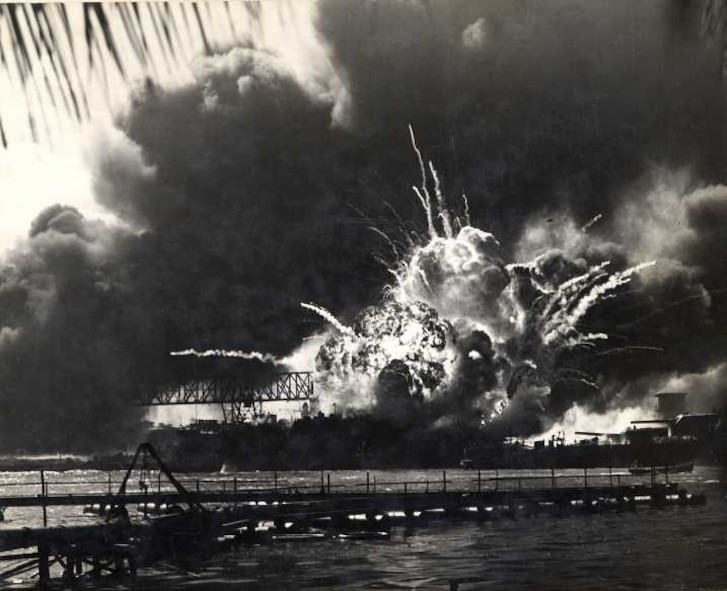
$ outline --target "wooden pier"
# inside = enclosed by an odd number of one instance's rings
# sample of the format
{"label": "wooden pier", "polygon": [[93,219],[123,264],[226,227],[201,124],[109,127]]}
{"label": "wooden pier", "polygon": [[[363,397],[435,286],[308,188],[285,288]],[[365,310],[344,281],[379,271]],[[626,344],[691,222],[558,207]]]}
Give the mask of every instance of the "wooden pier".
{"label": "wooden pier", "polygon": [[[0,497],[0,506],[6,509],[16,507],[31,507],[76,506],[86,508],[88,512],[104,513],[105,508],[120,506],[159,507],[179,506],[191,500],[199,504],[212,505],[239,505],[276,507],[280,505],[301,505],[339,503],[354,505],[364,503],[380,506],[382,511],[394,508],[404,502],[417,504],[425,508],[431,505],[455,506],[469,503],[506,504],[510,501],[528,500],[541,503],[570,502],[581,500],[586,496],[605,499],[654,497],[676,495],[685,491],[674,484],[659,483],[655,485],[633,484],[606,486],[531,487],[525,488],[474,490],[446,490],[412,491],[413,485],[421,483],[394,483],[402,488],[406,486],[409,490],[400,491],[357,492],[337,490],[309,491],[270,490],[204,491],[181,494],[170,491],[143,493],[130,493],[126,495],[98,493],[38,496],[12,496]],[[0,529],[0,541],[4,534]]]}
{"label": "wooden pier", "polygon": [[[379,539],[388,536],[392,526],[418,527],[431,519],[466,519],[479,520],[528,518],[538,514],[558,516],[635,510],[639,507],[695,506],[706,502],[704,495],[693,495],[666,479],[658,483],[655,473],[646,485],[625,474],[583,472],[582,477],[552,473],[547,476],[491,476],[478,472],[452,481],[444,471],[441,479],[425,481],[378,482],[367,474],[365,482],[331,483],[330,474],[320,473],[320,484],[299,487],[280,482],[275,474],[271,487],[252,489],[239,487],[237,479],[228,480],[194,481],[191,490],[171,474],[151,446],[143,443],[117,491],[108,483],[106,490],[79,494],[50,493],[47,480],[41,476],[41,494],[0,497],[0,507],[42,507],[57,506],[78,506],[98,515],[98,523],[74,526],[47,526],[39,528],[0,529],[0,560],[13,563],[0,574],[5,579],[36,570],[40,588],[47,588],[53,566],[61,571],[61,580],[71,583],[80,577],[97,577],[106,574],[134,574],[137,568],[161,559],[171,560],[184,555],[198,556],[240,544],[267,543],[277,540],[314,540],[332,536]],[[141,490],[129,491],[127,486],[139,457],[143,457],[145,479],[139,479]],[[147,455],[158,462],[159,472],[151,473],[146,465]]]}

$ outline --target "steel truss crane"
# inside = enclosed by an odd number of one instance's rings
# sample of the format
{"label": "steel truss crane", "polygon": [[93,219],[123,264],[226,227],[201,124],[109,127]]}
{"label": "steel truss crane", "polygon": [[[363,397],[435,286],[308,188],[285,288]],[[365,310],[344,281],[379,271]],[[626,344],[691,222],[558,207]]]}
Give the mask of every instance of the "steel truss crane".
{"label": "steel truss crane", "polygon": [[187,405],[196,404],[220,404],[225,422],[233,423],[242,422],[251,414],[259,416],[262,412],[262,404],[268,402],[304,402],[313,399],[314,392],[312,372],[282,372],[277,374],[272,382],[262,386],[253,386],[241,376],[214,377],[179,380],[148,391],[139,399],[139,404],[143,406]]}

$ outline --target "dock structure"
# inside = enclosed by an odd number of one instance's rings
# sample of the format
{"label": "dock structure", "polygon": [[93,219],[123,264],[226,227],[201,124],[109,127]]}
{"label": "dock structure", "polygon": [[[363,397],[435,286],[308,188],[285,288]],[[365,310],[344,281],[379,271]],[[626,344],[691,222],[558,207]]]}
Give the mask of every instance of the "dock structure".
{"label": "dock structure", "polygon": [[[35,571],[40,589],[46,589],[51,579],[51,569],[56,565],[60,566],[62,580],[70,584],[83,575],[94,577],[125,572],[135,575],[137,549],[129,542],[135,538],[134,529],[122,520],[115,520],[108,523],[57,527],[33,528],[23,528],[3,530],[0,536],[0,560],[11,566],[0,571],[0,579],[7,580],[30,571]],[[26,550],[33,547],[35,551],[18,553],[17,550]]]}
{"label": "dock structure", "polygon": [[[320,484],[304,487],[281,484],[275,474],[271,487],[252,489],[239,488],[237,479],[211,481],[217,488],[206,491],[198,480],[192,490],[168,471],[152,447],[142,443],[118,490],[77,494],[50,494],[43,478],[41,495],[0,497],[1,507],[26,507],[78,506],[99,516],[96,524],[0,530],[0,560],[11,565],[0,573],[0,580],[36,569],[40,588],[47,588],[52,568],[60,569],[62,581],[72,582],[81,577],[124,573],[133,575],[137,569],[160,559],[171,560],[187,553],[195,556],[241,544],[265,543],[277,540],[314,540],[332,536],[361,539],[387,537],[392,526],[415,527],[435,518],[484,520],[526,518],[542,513],[555,516],[634,510],[638,507],[694,506],[706,502],[704,495],[692,495],[675,483],[657,482],[655,473],[646,485],[623,474],[593,474],[585,470],[580,478],[552,473],[548,476],[483,476],[481,471],[453,481],[443,470],[441,479],[426,481],[378,482],[366,475],[366,482],[331,484],[330,474],[321,473]],[[140,460],[145,471],[148,458],[156,461],[160,467],[154,488],[146,483],[141,491],[129,491],[127,485]],[[162,486],[161,474],[166,475],[166,485]],[[129,509],[136,509],[138,520]]]}
{"label": "dock structure", "polygon": [[[191,499],[197,503],[206,505],[245,504],[252,506],[264,503],[270,506],[285,505],[327,504],[331,502],[355,504],[365,502],[380,506],[382,510],[392,508],[406,501],[424,506],[433,505],[456,506],[474,502],[495,505],[513,501],[528,500],[541,503],[574,502],[583,499],[584,495],[600,499],[635,498],[642,500],[655,498],[661,495],[677,495],[685,490],[674,483],[640,484],[627,484],[608,486],[530,487],[526,488],[469,490],[410,490],[415,486],[424,487],[420,482],[396,482],[391,484],[406,490],[369,492],[345,490],[320,491],[281,489],[277,491],[265,489],[191,491],[184,495],[174,491],[134,492],[123,495],[102,493],[62,494],[43,496],[0,496],[0,506],[5,508],[20,507],[50,507],[54,506],[109,507],[134,505],[154,507],[179,505]],[[0,540],[3,534],[0,530]]]}

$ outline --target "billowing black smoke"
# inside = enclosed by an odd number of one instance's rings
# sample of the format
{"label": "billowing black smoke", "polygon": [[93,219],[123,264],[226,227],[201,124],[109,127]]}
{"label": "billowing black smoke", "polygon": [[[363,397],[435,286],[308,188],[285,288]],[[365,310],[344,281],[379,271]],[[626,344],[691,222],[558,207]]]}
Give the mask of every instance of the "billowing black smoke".
{"label": "billowing black smoke", "polygon": [[[131,236],[126,232],[86,220],[73,208],[56,205],[44,210],[33,223],[27,242],[8,254],[0,274],[0,305],[4,325],[0,333],[0,382],[2,386],[2,425],[0,440],[4,448],[27,447],[65,448],[109,445],[115,436],[129,436],[137,426],[140,413],[129,404],[128,398],[136,383],[136,377],[150,371],[145,359],[138,357],[137,350],[153,351],[156,337],[146,329],[147,319],[134,299],[125,275]],[[113,421],[115,434],[108,432]]]}
{"label": "billowing black smoke", "polygon": [[[333,63],[329,82],[303,80],[270,54],[246,46],[202,59],[193,85],[167,92],[150,84],[140,92],[117,130],[94,146],[96,198],[127,223],[119,228],[87,220],[69,208],[56,207],[39,214],[26,243],[7,256],[0,274],[0,434],[3,447],[86,447],[126,436],[117,424],[134,425],[139,414],[129,402],[141,384],[157,383],[177,371],[167,352],[187,348],[231,348],[286,354],[320,324],[300,310],[299,302],[317,301],[348,321],[364,306],[376,302],[389,273],[378,261],[388,248],[366,220],[410,230],[420,215],[410,189],[419,175],[405,125],[412,123],[423,153],[438,165],[448,195],[467,194],[473,225],[496,234],[509,260],[557,247],[563,255],[542,260],[542,282],[557,284],[592,265],[611,259],[614,271],[648,258],[664,259],[626,296],[590,313],[588,327],[614,336],[589,359],[552,361],[597,376],[600,388],[576,395],[604,409],[632,378],[701,370],[725,360],[722,229],[727,194],[721,186],[693,191],[703,184],[723,182],[724,130],[718,52],[694,35],[674,36],[667,20],[667,3],[558,2],[539,5],[504,2],[337,2],[322,0],[317,24]],[[451,391],[453,406],[472,409],[471,389],[492,389],[494,374],[512,371],[494,357],[485,332],[470,344],[480,357],[460,359],[462,380]],[[672,190],[682,227],[659,244],[659,199],[649,201],[658,183],[648,174],[657,163],[667,169],[690,167],[692,181]],[[516,287],[523,299],[540,297],[528,277]],[[394,362],[385,371],[392,385],[409,379]],[[639,216],[649,232],[633,232],[625,221]],[[604,217],[585,235],[577,229],[598,214]],[[568,405],[568,392],[558,395],[557,409]],[[392,406],[383,393],[379,406]]]}

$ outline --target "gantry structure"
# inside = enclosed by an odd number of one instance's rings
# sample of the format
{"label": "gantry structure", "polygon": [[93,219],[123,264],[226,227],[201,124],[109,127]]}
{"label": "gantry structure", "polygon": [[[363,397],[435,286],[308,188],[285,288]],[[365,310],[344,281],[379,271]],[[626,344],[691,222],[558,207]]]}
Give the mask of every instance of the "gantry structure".
{"label": "gantry structure", "polygon": [[251,415],[262,415],[262,403],[277,402],[309,402],[314,396],[313,377],[311,372],[282,372],[275,375],[272,381],[262,386],[253,386],[242,376],[210,377],[178,380],[147,391],[140,397],[139,404],[143,406],[189,405],[198,404],[217,404],[221,406],[225,422],[232,423],[244,422]]}

